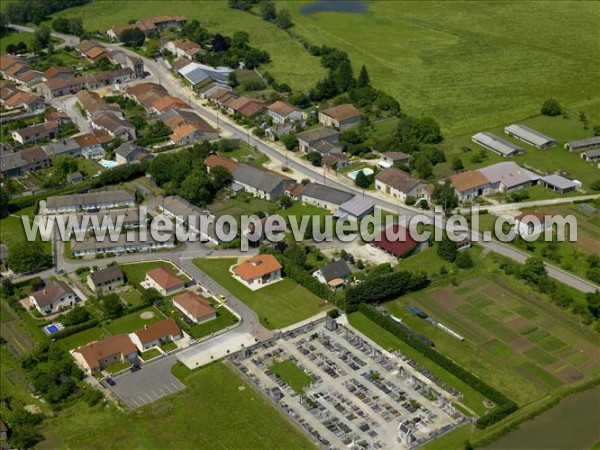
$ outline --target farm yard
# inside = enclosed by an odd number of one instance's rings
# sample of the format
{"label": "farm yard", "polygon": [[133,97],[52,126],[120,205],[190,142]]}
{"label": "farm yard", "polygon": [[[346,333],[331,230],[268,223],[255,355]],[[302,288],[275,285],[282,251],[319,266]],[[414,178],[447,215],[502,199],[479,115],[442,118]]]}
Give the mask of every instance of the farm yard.
{"label": "farm yard", "polygon": [[[562,386],[579,383],[600,374],[598,363],[600,356],[598,337],[550,307],[545,299],[539,298],[532,292],[516,289],[502,277],[478,276],[462,283],[459,287],[443,286],[411,294],[384,305],[391,314],[402,319],[408,326],[432,339],[440,351],[483,378],[521,405],[529,403]],[[415,305],[465,338],[462,342],[408,311],[406,305]]]}
{"label": "farm yard", "polygon": [[275,329],[285,327],[310,317],[328,308],[324,301],[303,287],[287,277],[269,286],[264,287],[256,291],[252,291],[234,278],[229,271],[230,267],[238,262],[236,258],[198,258],[193,260],[194,264],[211,277],[219,284],[227,288],[229,292],[247,305],[257,313],[261,324],[269,329]]}

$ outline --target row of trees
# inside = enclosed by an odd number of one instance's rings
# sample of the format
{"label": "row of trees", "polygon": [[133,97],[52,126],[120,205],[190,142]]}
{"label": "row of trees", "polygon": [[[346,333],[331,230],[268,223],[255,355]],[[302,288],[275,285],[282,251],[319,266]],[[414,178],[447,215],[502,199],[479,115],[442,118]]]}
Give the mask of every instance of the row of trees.
{"label": "row of trees", "polygon": [[483,429],[499,421],[517,409],[516,403],[486,383],[478,377],[450,359],[443,355],[426,343],[402,327],[389,316],[381,313],[373,307],[365,304],[361,304],[359,310],[372,321],[405,342],[424,356],[432,361],[495,403],[497,406],[477,421],[476,426],[481,429]]}
{"label": "row of trees", "polygon": [[2,13],[6,18],[1,20],[6,20],[13,23],[28,23],[32,22],[37,25],[46,20],[54,13],[76,6],[80,6],[90,2],[90,0],[16,0],[7,3]]}
{"label": "row of trees", "polygon": [[286,9],[277,10],[275,4],[272,0],[228,0],[229,7],[245,11],[250,11],[254,5],[259,5],[260,14],[264,20],[276,23],[279,28],[287,29],[293,26],[293,23],[290,11]]}
{"label": "row of trees", "polygon": [[57,32],[67,34],[71,34],[77,36],[81,36],[84,34],[84,30],[81,18],[71,18],[59,17],[52,21],[52,28]]}

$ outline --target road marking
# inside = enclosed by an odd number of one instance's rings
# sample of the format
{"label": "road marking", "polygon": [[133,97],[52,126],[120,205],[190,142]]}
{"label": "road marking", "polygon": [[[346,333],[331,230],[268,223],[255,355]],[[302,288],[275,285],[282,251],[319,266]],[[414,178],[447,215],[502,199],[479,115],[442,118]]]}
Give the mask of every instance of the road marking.
{"label": "road marking", "polygon": [[174,386],[175,390],[179,390],[180,388],[180,386],[173,382],[171,384]]}
{"label": "road marking", "polygon": [[134,408],[137,408],[139,406],[137,402],[136,403],[135,399],[131,398],[133,399],[130,399],[130,402],[134,404]]}
{"label": "road marking", "polygon": [[156,388],[160,391],[163,396],[166,395],[164,392],[161,388],[161,387]]}

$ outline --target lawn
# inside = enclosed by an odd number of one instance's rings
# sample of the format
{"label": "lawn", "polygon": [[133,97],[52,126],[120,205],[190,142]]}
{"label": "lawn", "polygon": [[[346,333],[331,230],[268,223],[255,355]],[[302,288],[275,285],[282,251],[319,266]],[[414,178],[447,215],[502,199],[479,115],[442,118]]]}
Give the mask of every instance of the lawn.
{"label": "lawn", "polygon": [[[55,416],[46,420],[43,432],[47,439],[39,448],[77,448],[81,450],[103,448],[168,448],[189,449],[205,448],[210,449],[251,449],[280,448],[311,449],[315,446],[260,394],[248,384],[232,369],[223,363],[209,365],[185,375],[186,390],[164,398],[134,412],[99,406],[90,409],[83,401],[59,412]],[[173,430],[168,433],[157,432],[157,430]]]}
{"label": "lawn", "polygon": [[34,42],[34,37],[33,33],[21,32],[12,32],[2,37],[0,45],[0,50],[2,54],[7,52],[6,48],[10,45],[16,45],[22,42],[26,44],[29,50]]}
{"label": "lawn", "polygon": [[162,354],[159,349],[154,348],[152,348],[142,353],[141,354],[141,358],[145,361],[147,361],[151,359],[159,356]]}
{"label": "lawn", "polygon": [[235,198],[219,199],[214,201],[205,208],[209,210],[217,217],[225,215],[231,215],[238,218],[241,215],[251,215],[260,212],[273,213],[276,209],[276,205],[273,203],[263,199],[255,198],[250,194],[246,193],[239,193]]}
{"label": "lawn", "polygon": [[245,142],[240,142],[240,146],[237,149],[225,152],[226,151],[220,151],[219,153],[221,156],[236,160],[236,161],[256,166],[261,166],[270,160],[267,155],[258,151],[251,147]]}
{"label": "lawn", "polygon": [[312,383],[313,379],[290,360],[284,360],[279,362],[274,363],[270,368],[273,373],[280,378],[298,394],[304,394],[304,389]]}
{"label": "lawn", "polygon": [[172,341],[167,341],[169,342],[162,343],[160,346],[160,347],[164,352],[168,352],[174,350],[178,348],[176,344]]}
{"label": "lawn", "polygon": [[200,2],[193,2],[178,0],[159,2],[150,2],[111,0],[100,0],[81,6],[62,11],[54,16],[81,17],[85,29],[90,31],[97,30],[103,33],[113,26],[127,24],[129,20],[164,15],[182,15],[190,20],[196,19],[212,33],[219,33],[231,36],[238,31],[246,31],[250,37],[250,45],[268,51],[272,62],[260,67],[261,72],[267,71],[273,75],[278,82],[286,82],[294,89],[306,92],[326,73],[318,59],[308,54],[300,43],[291,39],[284,31],[254,15],[242,11],[229,8],[227,2],[218,1]]}
{"label": "lawn", "polygon": [[[13,245],[19,242],[26,241],[26,236],[22,220],[22,216],[28,216],[31,223],[35,215],[34,205],[18,211],[0,220],[0,243],[7,245],[9,248]],[[38,233],[36,240],[40,241],[46,253],[51,254],[51,241],[42,241],[40,236]]]}
{"label": "lawn", "polygon": [[261,324],[267,328],[272,329],[282,328],[308,318],[326,309],[324,301],[303,287],[288,278],[255,291],[249,289],[233,278],[229,271],[230,267],[236,263],[236,258],[198,258],[193,261],[195,265],[205,272],[219,284],[240,300],[246,304],[258,314]]}
{"label": "lawn", "polygon": [[[424,271],[431,275],[438,275],[442,267],[444,267],[450,272],[457,265],[444,260],[438,255],[436,244],[426,249],[410,256],[400,261],[398,265],[398,269],[413,271]],[[474,261],[476,261],[481,251],[479,247],[473,247],[473,248],[466,250]]]}
{"label": "lawn", "polygon": [[[293,32],[316,44],[325,44],[349,52],[356,73],[363,64],[367,66],[373,84],[394,96],[409,114],[435,116],[450,135],[468,132],[537,114],[541,104],[547,97],[554,97],[575,108],[585,108],[598,97],[597,87],[600,83],[600,72],[589,68],[600,66],[600,42],[594,32],[600,25],[600,12],[593,3],[543,2],[403,2],[400,8],[396,2],[369,2],[369,11],[364,13],[324,12],[302,15],[301,10],[306,3],[287,0],[276,3],[291,10],[295,24]],[[561,17],[562,26],[556,27],[556,17]],[[581,75],[573,79],[574,73]]]}
{"label": "lawn", "polygon": [[105,370],[112,374],[120,372],[130,367],[131,367],[131,363],[127,361],[128,362],[122,361],[118,361],[116,362],[111,364],[105,367]]}
{"label": "lawn", "polygon": [[120,266],[126,276],[127,282],[137,289],[144,289],[140,286],[140,282],[144,280],[147,272],[155,268],[161,267],[169,269],[177,275],[184,281],[189,281],[188,277],[182,274],[178,274],[179,270],[170,263],[162,261],[152,261],[154,262],[126,264]]}
{"label": "lawn", "polygon": [[[539,150],[505,134],[503,130],[505,124],[489,123],[483,127],[481,131],[489,131],[505,139],[518,145],[525,150],[525,154],[510,159],[521,165],[527,165],[543,172],[552,173],[560,169],[566,172],[567,177],[582,181],[584,189],[589,189],[589,184],[598,178],[598,170],[594,165],[586,162],[581,158],[579,153],[571,153],[563,149],[564,143],[568,141],[588,137],[592,135],[591,129],[584,129],[584,125],[578,119],[578,109],[570,108],[567,119],[561,116],[555,117],[537,116],[517,121],[558,140],[558,145],[550,149],[544,150]],[[486,157],[482,162],[474,163],[470,159],[483,148],[471,141],[471,133],[449,138],[441,146],[445,150],[448,162],[435,166],[436,175],[443,176],[451,175],[450,163],[455,155],[460,157],[466,169],[474,169],[507,160],[486,149]],[[535,191],[531,200],[545,198],[554,198],[558,195],[540,186]],[[461,149],[465,146],[471,148],[471,152],[463,153]],[[600,110],[600,99],[596,105]],[[518,119],[516,115],[509,123]]]}

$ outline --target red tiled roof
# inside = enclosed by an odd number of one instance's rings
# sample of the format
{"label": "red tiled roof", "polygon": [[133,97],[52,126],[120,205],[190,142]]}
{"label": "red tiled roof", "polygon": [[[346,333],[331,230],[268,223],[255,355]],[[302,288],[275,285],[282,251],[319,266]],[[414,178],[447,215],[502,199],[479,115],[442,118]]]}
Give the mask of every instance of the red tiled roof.
{"label": "red tiled roof", "polygon": [[212,167],[221,166],[226,168],[232,173],[237,168],[238,164],[234,161],[228,158],[222,157],[218,155],[213,154],[204,159],[204,164],[208,167]]}
{"label": "red tiled roof", "polygon": [[397,224],[395,224],[382,231],[381,235],[376,239],[371,242],[374,246],[378,247],[392,254],[397,257],[401,257],[411,252],[417,247],[418,243],[410,235],[409,230]]}
{"label": "red tiled roof", "polygon": [[173,318],[169,318],[147,326],[136,331],[134,334],[138,336],[139,340],[143,344],[159,339],[171,336],[177,336],[181,335],[181,331]]}
{"label": "red tiled roof", "polygon": [[196,319],[200,319],[213,314],[215,310],[208,299],[194,292],[187,291],[173,298],[173,303],[179,304],[181,307]]}
{"label": "red tiled roof", "polygon": [[264,276],[282,268],[282,266],[274,256],[267,254],[262,254],[253,257],[237,265],[234,269],[234,273],[241,278],[247,281]]}
{"label": "red tiled roof", "polygon": [[358,117],[362,115],[360,111],[355,107],[351,104],[343,104],[321,111],[324,114],[333,118],[338,121],[342,121],[356,117]]}
{"label": "red tiled roof", "polygon": [[158,267],[147,272],[146,275],[155,281],[161,287],[166,290],[179,286],[183,286],[185,283],[179,278],[169,269],[162,267]]}
{"label": "red tiled roof", "polygon": [[74,352],[80,353],[90,368],[93,369],[100,366],[100,361],[116,354],[120,354],[124,356],[131,354],[136,353],[137,349],[129,337],[124,334],[117,334],[101,341],[92,342],[82,347],[77,348]]}

